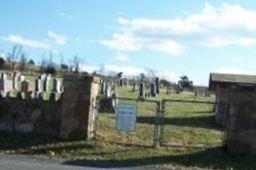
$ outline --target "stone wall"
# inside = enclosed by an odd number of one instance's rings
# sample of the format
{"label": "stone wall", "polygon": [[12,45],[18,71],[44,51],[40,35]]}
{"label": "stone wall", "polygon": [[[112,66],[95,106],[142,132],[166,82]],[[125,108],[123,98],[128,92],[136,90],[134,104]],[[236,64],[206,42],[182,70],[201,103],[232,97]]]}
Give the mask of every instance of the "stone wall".
{"label": "stone wall", "polygon": [[230,111],[228,115],[227,128],[227,151],[233,153],[252,154],[256,154],[256,90],[254,89],[242,88],[236,88],[231,90],[230,97]]}
{"label": "stone wall", "polygon": [[28,133],[32,132],[49,135],[53,136],[57,136],[60,132],[60,119],[61,103],[61,99],[55,101],[55,95],[54,92],[46,102],[41,95],[37,98],[33,99],[29,97],[23,99],[20,94],[16,97],[11,97],[7,96],[4,98],[0,96],[0,130],[4,131],[13,132],[19,132]]}
{"label": "stone wall", "polygon": [[99,79],[95,77],[75,75],[68,75],[61,78],[55,78],[49,75],[43,75],[37,76],[31,79],[23,75],[16,76],[17,74],[6,75],[3,73],[0,78],[0,88],[1,92],[0,99],[0,130],[9,132],[36,133],[44,134],[54,136],[58,136],[64,138],[91,138],[94,133],[94,125],[96,114],[95,108],[98,89]]}

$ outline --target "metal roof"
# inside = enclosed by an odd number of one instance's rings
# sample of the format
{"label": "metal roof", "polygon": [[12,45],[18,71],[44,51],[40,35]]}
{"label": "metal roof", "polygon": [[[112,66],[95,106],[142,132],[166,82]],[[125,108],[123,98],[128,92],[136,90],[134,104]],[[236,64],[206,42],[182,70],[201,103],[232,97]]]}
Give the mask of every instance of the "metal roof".
{"label": "metal roof", "polygon": [[209,87],[211,89],[213,89],[215,84],[221,83],[224,84],[228,84],[235,85],[233,84],[248,86],[248,85],[253,86],[255,85],[256,87],[256,77],[255,75],[251,75],[235,74],[228,74],[216,73],[212,73],[210,74]]}

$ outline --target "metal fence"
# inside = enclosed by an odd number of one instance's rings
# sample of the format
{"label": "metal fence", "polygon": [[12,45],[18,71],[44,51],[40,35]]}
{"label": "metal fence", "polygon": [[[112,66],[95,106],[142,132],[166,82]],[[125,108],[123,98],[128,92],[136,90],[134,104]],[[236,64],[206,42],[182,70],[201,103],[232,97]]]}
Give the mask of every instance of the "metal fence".
{"label": "metal fence", "polygon": [[[96,132],[96,139],[102,141],[114,144],[135,145],[151,147],[156,146],[159,139],[159,125],[160,119],[159,121],[160,115],[160,101],[156,100],[152,100],[131,98],[99,98],[97,104],[98,113],[96,127],[97,127]],[[121,132],[116,129],[117,118],[116,111],[117,103],[128,103],[137,105],[137,122],[136,131],[132,132]]]}
{"label": "metal fence", "polygon": [[[223,105],[228,109],[228,105],[219,103],[204,101],[178,100],[168,100],[170,99],[162,100],[141,99],[129,98],[108,98],[110,99],[99,98],[98,101],[97,108],[99,112],[97,118],[96,138],[99,140],[115,144],[134,145],[139,145],[143,146],[154,147],[158,145],[162,146],[181,147],[198,147],[202,148],[214,146],[222,144],[225,140],[225,135],[223,127],[219,126],[214,123],[215,108],[216,104]],[[128,132],[121,132],[116,129],[116,109],[114,106],[118,103],[131,103],[136,104],[138,109],[137,116],[137,126],[136,131],[127,133]]]}
{"label": "metal fence", "polygon": [[[162,100],[161,116],[160,121],[160,145],[163,146],[180,147],[203,148],[214,146],[221,145],[225,142],[225,138],[224,127],[216,124],[214,120],[215,116],[215,105],[223,105],[228,110],[228,104],[222,103],[218,103],[206,101],[177,100]],[[225,121],[225,118],[222,120]]]}

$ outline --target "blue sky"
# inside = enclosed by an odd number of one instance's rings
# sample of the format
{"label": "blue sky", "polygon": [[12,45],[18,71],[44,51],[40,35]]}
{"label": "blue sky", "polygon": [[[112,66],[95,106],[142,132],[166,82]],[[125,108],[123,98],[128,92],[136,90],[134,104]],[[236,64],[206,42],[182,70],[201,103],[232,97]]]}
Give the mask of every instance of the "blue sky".
{"label": "blue sky", "polygon": [[83,68],[90,71],[97,70],[103,65],[106,71],[123,71],[128,75],[136,75],[149,69],[153,69],[160,76],[175,81],[183,74],[188,75],[196,84],[207,85],[210,72],[217,72],[251,74],[256,74],[256,3],[250,0],[215,1],[183,0],[176,1],[164,0],[159,1],[151,0],[96,0],[90,1],[78,0],[74,1],[62,0],[8,0],[0,2],[0,47],[2,57],[7,52],[11,50],[14,44],[20,44],[29,53],[30,57],[39,62],[51,51],[54,55],[54,60],[59,63],[61,54],[66,63],[70,63],[74,55],[78,55],[82,60]]}

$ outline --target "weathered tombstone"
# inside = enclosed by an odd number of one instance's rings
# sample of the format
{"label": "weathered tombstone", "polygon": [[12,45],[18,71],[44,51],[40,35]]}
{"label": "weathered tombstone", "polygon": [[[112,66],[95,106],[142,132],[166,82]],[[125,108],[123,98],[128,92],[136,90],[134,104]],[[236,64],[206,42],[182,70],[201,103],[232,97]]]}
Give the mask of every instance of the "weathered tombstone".
{"label": "weathered tombstone", "polygon": [[22,81],[21,84],[21,91],[25,93],[29,92],[28,91],[28,89],[29,83],[27,81]]}
{"label": "weathered tombstone", "polygon": [[28,92],[35,92],[36,90],[36,88],[35,81],[31,81],[30,83],[29,81],[28,88]]}
{"label": "weathered tombstone", "polygon": [[7,93],[13,90],[13,84],[12,80],[5,79],[1,80],[3,82],[1,83],[0,84],[4,85],[2,87],[2,96],[4,96],[5,97]]}
{"label": "weathered tombstone", "polygon": [[22,81],[20,82],[25,81],[25,79],[26,79],[24,75],[20,75],[19,77],[19,81]]}
{"label": "weathered tombstone", "polygon": [[62,84],[60,80],[54,79],[53,82],[53,88],[55,92],[60,93],[62,92],[62,89],[61,88]]}
{"label": "weathered tombstone", "polygon": [[136,89],[136,83],[134,82],[132,86],[132,91],[135,91]]}
{"label": "weathered tombstone", "polygon": [[103,95],[104,95],[105,89],[105,83],[102,79],[101,81],[100,84],[100,94]]}
{"label": "weathered tombstone", "polygon": [[155,83],[151,83],[150,88],[150,93],[152,97],[156,97],[156,84]]}
{"label": "weathered tombstone", "polygon": [[109,82],[106,82],[105,85],[104,91],[105,89],[104,94],[104,96],[107,98],[111,97],[111,85],[110,87]]}
{"label": "weathered tombstone", "polygon": [[7,78],[7,74],[5,73],[1,73],[1,79],[2,79],[6,80]]}
{"label": "weathered tombstone", "polygon": [[53,80],[50,75],[48,76],[47,77],[44,83],[44,88],[46,92],[50,92],[53,90],[51,89],[53,85]]}
{"label": "weathered tombstone", "polygon": [[123,81],[124,80],[120,79],[119,83],[122,88],[123,85]]}
{"label": "weathered tombstone", "polygon": [[18,90],[20,90],[20,84],[21,80],[20,82],[20,76],[21,76],[19,72],[14,72],[13,75],[13,89]]}
{"label": "weathered tombstone", "polygon": [[145,98],[150,98],[151,96],[149,92],[145,93]]}
{"label": "weathered tombstone", "polygon": [[42,80],[46,80],[47,74],[44,73],[40,75],[40,79]]}
{"label": "weathered tombstone", "polygon": [[62,85],[62,81],[58,80],[57,83],[57,91],[58,93],[62,93],[63,92],[62,88],[63,90]]}
{"label": "weathered tombstone", "polygon": [[41,79],[37,79],[36,82],[36,91],[41,92],[44,90],[44,81]]}
{"label": "weathered tombstone", "polygon": [[114,109],[116,109],[118,104],[117,94],[114,92],[113,91],[112,98],[112,105]]}
{"label": "weathered tombstone", "polygon": [[7,74],[6,73],[2,73],[1,75],[0,84],[0,88],[1,94],[3,97],[7,97],[6,96],[10,90],[11,91],[13,89],[13,85],[12,80],[8,80],[7,78]]}
{"label": "weathered tombstone", "polygon": [[139,98],[144,98],[144,83],[141,82],[139,85]]}
{"label": "weathered tombstone", "polygon": [[155,79],[156,93],[157,94],[159,94],[160,90],[159,89],[159,78],[157,76]]}

